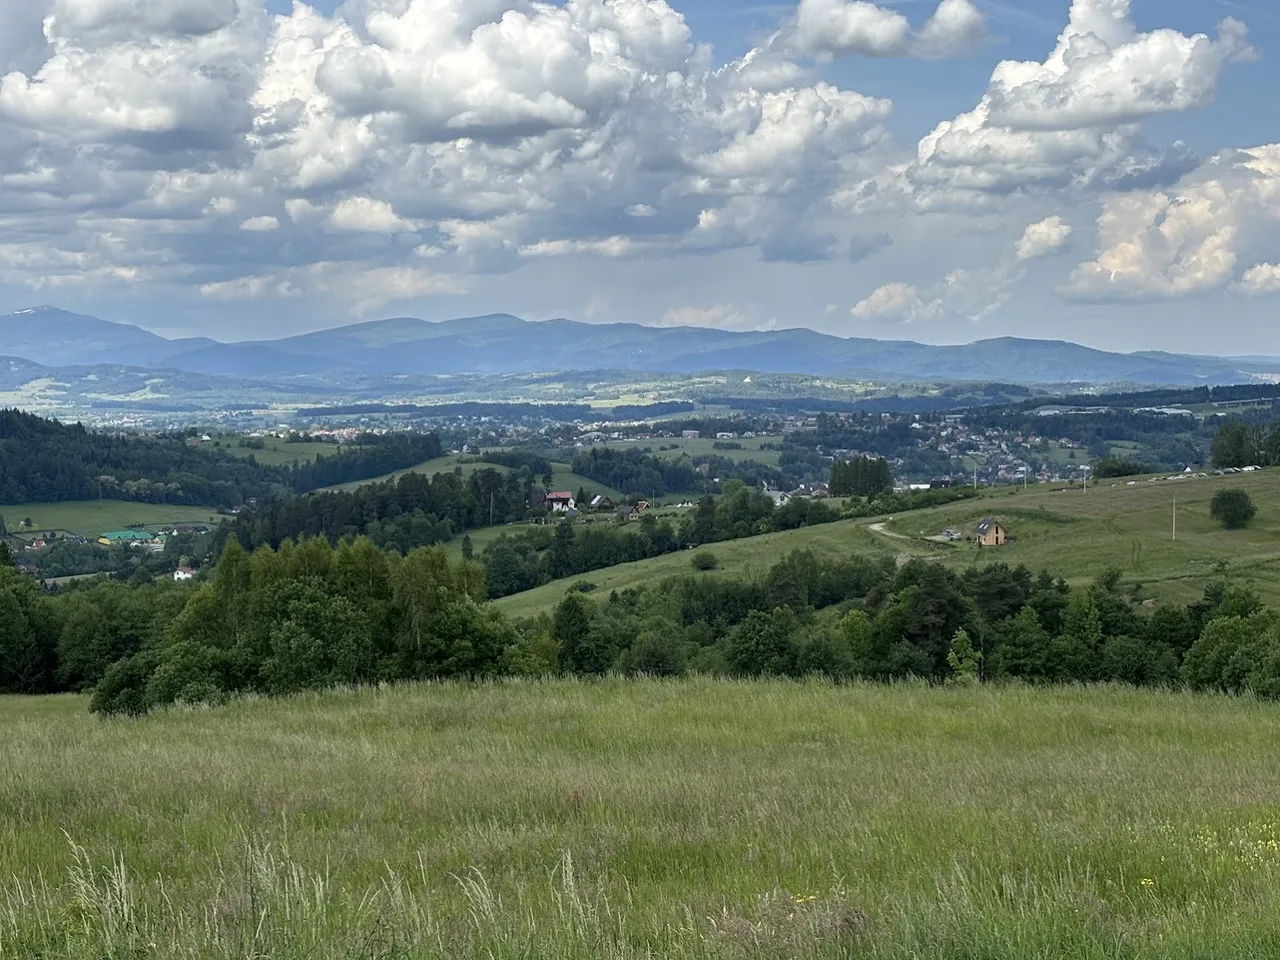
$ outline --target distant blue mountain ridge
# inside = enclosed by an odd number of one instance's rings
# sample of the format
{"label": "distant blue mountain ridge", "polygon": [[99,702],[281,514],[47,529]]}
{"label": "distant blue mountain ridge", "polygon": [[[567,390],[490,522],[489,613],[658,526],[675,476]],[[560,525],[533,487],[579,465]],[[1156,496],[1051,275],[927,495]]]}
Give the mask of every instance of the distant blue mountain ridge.
{"label": "distant blue mountain ridge", "polygon": [[214,376],[262,379],[352,374],[377,375],[497,374],[608,370],[677,374],[724,370],[904,380],[958,380],[1040,384],[1095,384],[1210,385],[1269,380],[1280,374],[1280,359],[1265,357],[1207,357],[1158,352],[1113,353],[1062,341],[1001,338],[948,346],[833,336],[802,328],[759,332],[735,332],[693,327],[649,327],[633,323],[590,324],[560,319],[532,322],[505,313],[435,322],[405,317],[359,323],[280,339],[227,344],[206,338],[168,339],[137,326],[72,313],[53,307],[38,307],[0,316],[0,356],[20,358],[50,367],[107,364],[175,370]]}

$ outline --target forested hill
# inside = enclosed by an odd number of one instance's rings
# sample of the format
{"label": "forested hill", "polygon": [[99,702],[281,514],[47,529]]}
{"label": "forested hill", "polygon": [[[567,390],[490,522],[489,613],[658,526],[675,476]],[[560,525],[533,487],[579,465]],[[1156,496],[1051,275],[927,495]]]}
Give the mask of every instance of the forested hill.
{"label": "forested hill", "polygon": [[295,466],[268,466],[218,450],[189,445],[183,437],[125,437],[92,432],[79,425],[66,425],[14,410],[0,410],[0,503],[55,502],[103,497],[144,502],[232,507],[253,497],[264,498],[305,492],[333,484],[371,478],[439,456],[442,447],[436,434],[371,436],[336,455]]}

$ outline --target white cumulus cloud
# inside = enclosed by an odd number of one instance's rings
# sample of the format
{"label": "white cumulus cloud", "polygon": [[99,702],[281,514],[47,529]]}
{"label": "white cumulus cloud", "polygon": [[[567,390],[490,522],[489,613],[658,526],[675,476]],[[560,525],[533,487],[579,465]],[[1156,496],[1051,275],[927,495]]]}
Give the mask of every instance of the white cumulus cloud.
{"label": "white cumulus cloud", "polygon": [[902,12],[862,0],[801,0],[792,19],[784,25],[772,42],[773,47],[786,53],[822,58],[856,55],[875,57],[915,56],[933,58],[961,55],[975,50],[986,39],[985,18],[971,0],[943,0],[929,20],[917,32]]}
{"label": "white cumulus cloud", "polygon": [[901,282],[893,282],[880,287],[855,305],[852,310],[853,315],[860,319],[871,319],[887,320],[909,323],[938,316],[942,311],[943,303],[940,298],[925,298],[914,285]]}
{"label": "white cumulus cloud", "polygon": [[1051,255],[1060,251],[1065,247],[1072,233],[1072,228],[1060,216],[1054,215],[1028,226],[1016,246],[1016,258],[1020,261],[1031,260]]}
{"label": "white cumulus cloud", "polygon": [[276,217],[267,215],[249,218],[241,222],[240,226],[240,230],[248,232],[268,232],[280,229],[280,222]]}
{"label": "white cumulus cloud", "polygon": [[1251,55],[1244,26],[1231,18],[1222,21],[1216,41],[1203,34],[1188,36],[1166,28],[1140,33],[1131,19],[1130,0],[1073,0],[1067,25],[1045,62],[1003,61],[995,67],[986,93],[973,110],[941,123],[918,144],[916,161],[904,171],[909,190],[922,204],[965,203],[964,195],[998,195],[1030,187],[1059,188],[1074,185],[1098,188],[1137,186],[1176,179],[1194,166],[1181,144],[1160,152],[1145,146],[1137,123],[1147,117],[1203,107],[1213,100],[1223,66]]}
{"label": "white cumulus cloud", "polygon": [[1246,270],[1240,281],[1239,287],[1243,292],[1254,295],[1263,295],[1280,294],[1280,264],[1260,263]]}
{"label": "white cumulus cloud", "polygon": [[398,216],[389,202],[362,196],[347,198],[341,201],[328,217],[327,223],[332,229],[340,231],[386,234],[408,232],[414,229],[413,223]]}

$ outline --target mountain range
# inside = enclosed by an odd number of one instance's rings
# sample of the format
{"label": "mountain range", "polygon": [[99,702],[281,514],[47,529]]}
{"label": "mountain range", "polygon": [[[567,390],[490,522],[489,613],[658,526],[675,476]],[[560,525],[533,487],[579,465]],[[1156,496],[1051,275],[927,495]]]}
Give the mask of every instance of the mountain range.
{"label": "mountain range", "polygon": [[410,375],[491,374],[610,370],[676,374],[726,370],[888,379],[998,381],[1029,384],[1122,383],[1162,385],[1206,385],[1268,380],[1280,373],[1280,359],[1264,357],[1234,358],[1183,355],[1160,352],[1112,353],[1062,341],[1003,338],[953,346],[832,336],[801,328],[760,332],[735,332],[693,327],[650,327],[634,324],[588,324],[561,319],[533,322],[503,314],[431,322],[407,317],[372,321],[273,340],[226,343],[207,338],[168,339],[134,325],[71,313],[54,307],[38,307],[0,316],[0,357],[15,357],[52,367],[108,364],[261,380],[334,375]]}

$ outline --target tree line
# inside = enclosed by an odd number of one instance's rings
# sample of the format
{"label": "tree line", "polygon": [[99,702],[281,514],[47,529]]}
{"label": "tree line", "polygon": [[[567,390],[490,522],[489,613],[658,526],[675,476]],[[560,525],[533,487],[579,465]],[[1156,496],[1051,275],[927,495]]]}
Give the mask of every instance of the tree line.
{"label": "tree line", "polygon": [[778,508],[770,497],[735,480],[728,483],[721,498],[706,497],[676,522],[669,517],[660,521],[650,513],[642,516],[637,524],[596,524],[576,526],[566,520],[553,527],[531,527],[518,533],[504,534],[487,544],[478,557],[485,570],[487,596],[497,598],[529,590],[558,579],[579,576],[600,569],[668,554],[696,546],[832,522],[843,516],[840,507],[818,500],[794,499]]}
{"label": "tree line", "polygon": [[0,564],[0,693],[91,691],[94,711],[137,714],[173,702],[215,702],[240,693],[279,695],[340,684],[513,675],[698,672],[748,677],[822,675],[837,679],[1017,680],[1029,683],[1110,682],[1280,695],[1280,617],[1247,588],[1216,581],[1192,604],[1144,607],[1135,591],[1122,591],[1114,571],[1081,586],[999,562],[957,573],[932,562],[875,555],[831,557],[795,551],[760,575],[731,577],[696,571],[596,600],[572,589],[551,612],[517,623],[484,606],[485,571],[467,560],[452,564],[440,548],[421,548],[404,556],[378,549],[369,538],[351,538],[336,546],[316,537],[248,552],[231,540],[211,577],[198,584],[104,582],[50,596],[7,564]]}
{"label": "tree line", "polygon": [[891,469],[885,459],[860,456],[847,460],[840,460],[833,463],[830,470],[829,489],[830,495],[838,497],[857,496],[865,497],[874,495],[893,488],[893,478]]}
{"label": "tree line", "polygon": [[533,471],[506,474],[491,468],[476,471],[464,478],[459,470],[431,475],[409,472],[393,480],[367,484],[345,491],[324,491],[301,497],[260,504],[219,529],[219,544],[232,536],[249,549],[261,546],[278,547],[286,541],[307,537],[322,537],[335,544],[345,537],[367,535],[379,548],[392,548],[401,552],[445,542],[467,530],[525,519],[536,488]]}
{"label": "tree line", "polygon": [[158,503],[232,508],[254,498],[265,500],[389,473],[440,455],[441,443],[435,434],[368,435],[331,456],[287,467],[259,464],[252,455],[240,459],[221,449],[189,444],[183,436],[131,437],[92,432],[79,424],[67,425],[14,410],[0,410],[0,503],[51,502],[105,498]]}

